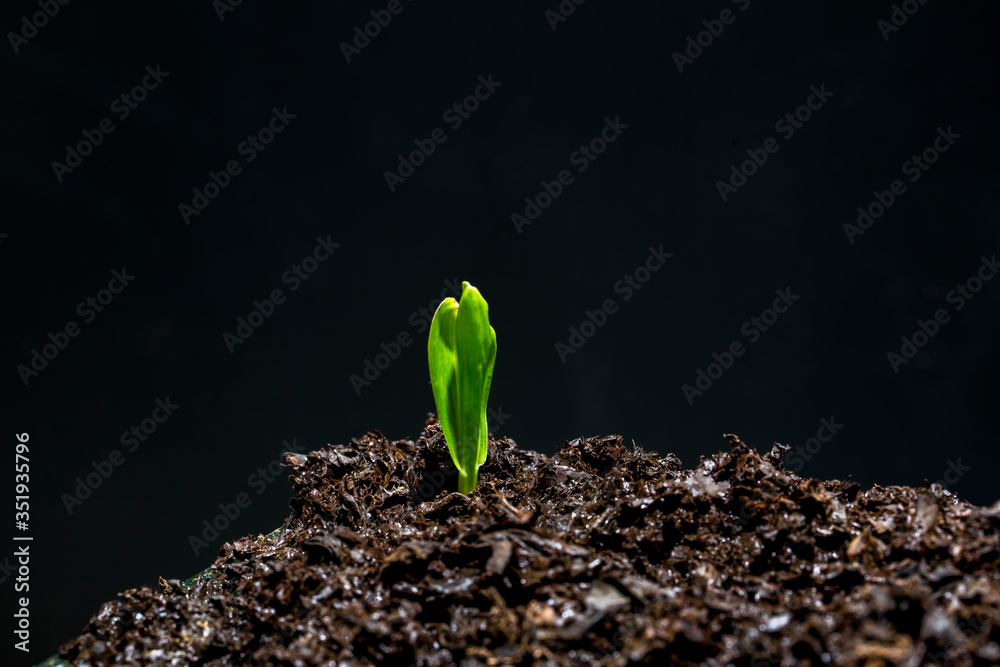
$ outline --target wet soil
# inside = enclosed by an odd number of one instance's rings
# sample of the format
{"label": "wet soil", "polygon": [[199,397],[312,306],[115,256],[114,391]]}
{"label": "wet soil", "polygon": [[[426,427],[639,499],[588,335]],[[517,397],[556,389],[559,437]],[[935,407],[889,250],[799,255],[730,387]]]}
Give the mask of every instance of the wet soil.
{"label": "wet soil", "polygon": [[454,492],[457,477],[437,422],[431,417],[418,441],[389,441],[376,431],[348,444],[286,457],[295,494],[283,532],[224,544],[210,574],[188,589],[175,580],[124,592],[103,607],[79,636],[62,647],[60,656],[73,664],[280,665],[749,665],[1000,665],[1000,502],[987,509],[971,505],[937,486],[860,489],[858,483],[805,479],[783,469],[781,444],[761,455],[731,434],[726,449],[686,471],[678,459],[624,444],[620,435],[569,441],[552,457],[521,450],[510,439],[493,440],[477,491],[467,497]]}

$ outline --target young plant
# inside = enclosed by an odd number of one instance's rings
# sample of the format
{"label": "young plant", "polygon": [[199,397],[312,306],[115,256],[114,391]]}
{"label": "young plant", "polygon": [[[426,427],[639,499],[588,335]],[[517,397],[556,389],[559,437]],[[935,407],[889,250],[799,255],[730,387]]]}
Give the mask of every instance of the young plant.
{"label": "young plant", "polygon": [[459,474],[459,493],[468,494],[477,487],[478,469],[486,460],[488,444],[486,411],[496,352],[496,335],[489,323],[487,303],[477,289],[464,281],[460,303],[449,297],[440,304],[433,317],[429,333],[428,354],[431,382],[439,419],[448,449]]}

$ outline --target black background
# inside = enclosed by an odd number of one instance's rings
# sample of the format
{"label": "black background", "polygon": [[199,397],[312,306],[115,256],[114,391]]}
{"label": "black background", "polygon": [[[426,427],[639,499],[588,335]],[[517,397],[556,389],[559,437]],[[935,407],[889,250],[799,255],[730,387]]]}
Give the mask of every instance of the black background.
{"label": "black background", "polygon": [[[279,456],[285,440],[312,449],[378,429],[391,438],[416,438],[433,403],[426,366],[426,339],[408,319],[456,278],[476,284],[487,300],[499,343],[490,406],[506,415],[498,433],[545,453],[578,436],[617,432],[645,448],[677,453],[688,467],[726,444],[721,434],[733,431],[761,450],[777,440],[799,450],[796,467],[803,476],[856,479],[864,485],[924,485],[960,468],[950,490],[980,505],[997,500],[995,416],[1000,284],[993,280],[958,312],[945,296],[998,251],[997,52],[989,2],[928,2],[885,40],[876,22],[890,19],[891,3],[702,3],[584,3],[553,30],[545,14],[557,0],[533,5],[410,2],[348,63],[340,47],[383,1],[270,6],[247,0],[220,18],[212,3],[89,3],[71,0],[16,53],[4,38],[0,265],[5,296],[2,329],[4,498],[12,498],[15,433],[30,433],[32,663],[52,653],[120,590],[193,574],[208,564],[222,540],[271,530],[284,520],[290,489],[283,475],[258,496],[247,477]],[[239,153],[237,147],[284,106],[296,118],[187,225],[177,209]],[[681,390],[734,341],[749,342],[740,329],[787,288],[800,298],[691,406]],[[120,434],[152,414],[155,399],[168,397],[180,407],[70,514],[63,497],[120,445]],[[278,287],[288,299],[231,354],[221,336]],[[842,227],[899,177],[908,190],[852,245]],[[383,174],[439,126],[449,137],[392,193]],[[894,371],[886,357],[941,307],[952,315],[915,358]],[[254,502],[198,556],[187,539],[244,491]],[[716,184],[771,136],[781,148],[725,202]],[[519,234],[510,218],[565,168],[576,180]],[[609,297],[620,307],[564,364],[554,348]],[[25,386],[17,369],[72,319],[82,331]],[[116,127],[61,183],[51,166],[107,116]],[[672,55],[728,7],[736,19],[680,73]],[[136,278],[91,323],[83,324],[76,305],[99,292],[122,266]],[[359,394],[349,380],[403,331],[415,340]],[[627,302],[613,287],[660,245],[673,256]],[[948,126],[961,137],[914,183],[900,169]],[[318,236],[342,244],[297,291],[280,276],[314,250]],[[454,131],[441,116],[491,74],[500,86]],[[170,74],[122,121],[110,106],[157,65]],[[580,174],[570,154],[599,135],[607,117],[629,126]],[[813,85],[833,94],[790,139],[776,131],[774,123],[806,102]],[[3,580],[4,652],[21,665],[28,661],[12,649],[13,577]],[[38,6],[21,0],[3,8],[0,29],[16,32]],[[805,449],[825,417],[844,425],[828,443]],[[13,551],[14,509],[5,502],[0,559]]]}

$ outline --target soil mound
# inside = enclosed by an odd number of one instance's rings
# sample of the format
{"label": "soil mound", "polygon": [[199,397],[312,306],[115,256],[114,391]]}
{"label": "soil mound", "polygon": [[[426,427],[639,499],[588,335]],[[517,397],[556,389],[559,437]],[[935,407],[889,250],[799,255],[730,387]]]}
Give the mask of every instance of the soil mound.
{"label": "soil mound", "polygon": [[189,587],[161,579],[158,589],[131,589],[104,605],[80,636],[61,647],[61,657],[73,664],[280,665],[642,665],[994,665],[1000,662],[1000,502],[987,509],[971,505],[937,486],[861,489],[857,483],[805,479],[783,469],[781,444],[762,456],[730,434],[728,448],[685,471],[678,459],[626,446],[619,435],[569,441],[552,457],[519,449],[511,439],[492,440],[477,491],[467,497],[454,492],[457,477],[436,419],[430,418],[418,441],[389,441],[376,431],[352,442],[286,458],[295,494],[281,534],[245,538],[224,545],[209,574]]}

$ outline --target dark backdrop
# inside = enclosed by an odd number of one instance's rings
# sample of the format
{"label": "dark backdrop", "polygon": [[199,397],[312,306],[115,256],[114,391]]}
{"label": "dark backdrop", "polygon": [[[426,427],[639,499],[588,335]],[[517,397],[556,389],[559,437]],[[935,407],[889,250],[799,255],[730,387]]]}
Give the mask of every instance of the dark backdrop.
{"label": "dark backdrop", "polygon": [[[575,436],[617,433],[645,448],[677,453],[687,466],[727,445],[721,434],[735,432],[760,450],[778,441],[793,446],[792,468],[806,476],[914,486],[939,481],[976,504],[994,503],[1000,281],[991,281],[998,245],[996,49],[988,2],[822,3],[765,2],[608,3],[548,2],[522,7],[402,0],[392,15],[381,0],[268,7],[261,3],[51,3],[49,18],[36,2],[20,0],[4,6],[1,260],[5,302],[2,327],[4,498],[14,495],[16,432],[30,436],[30,527],[19,532],[8,503],[2,529],[4,649],[20,665],[46,657],[118,591],[198,572],[224,540],[271,530],[286,516],[289,485],[265,472],[285,445],[314,449],[377,429],[392,438],[416,438],[432,405],[421,313],[456,279],[476,284],[488,301],[499,349],[490,401],[497,432],[548,454]],[[11,648],[14,535],[31,535],[29,658]],[[252,503],[200,551],[189,541],[244,492]],[[279,288],[282,302],[240,342],[224,338]],[[335,247],[304,280],[285,273],[313,254],[319,240]],[[374,11],[387,25],[359,38]],[[528,224],[526,197],[546,206]],[[122,434],[147,419],[145,441]],[[648,273],[650,248],[670,255]],[[859,205],[874,215],[856,229]]]}

